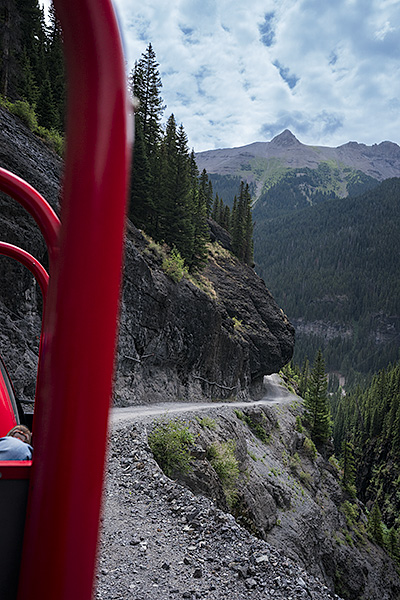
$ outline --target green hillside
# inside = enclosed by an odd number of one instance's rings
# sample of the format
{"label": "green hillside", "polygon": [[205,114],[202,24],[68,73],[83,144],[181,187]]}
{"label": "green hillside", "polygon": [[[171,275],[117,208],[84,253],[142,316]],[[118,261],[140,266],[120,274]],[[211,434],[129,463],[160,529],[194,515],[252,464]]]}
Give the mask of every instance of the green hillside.
{"label": "green hillside", "polygon": [[339,198],[346,196],[356,196],[378,185],[378,181],[360,171],[346,167],[339,168],[334,162],[321,162],[315,170],[307,167],[292,169],[279,170],[273,174],[266,180],[263,191],[255,204],[254,211],[255,218],[261,220],[317,204],[328,199]]}
{"label": "green hillside", "polygon": [[356,198],[334,198],[301,208],[292,200],[297,193],[282,195],[280,206],[277,195],[266,208],[266,200],[257,203],[253,213],[256,223],[254,234],[254,249],[257,272],[263,277],[270,290],[296,327],[296,360],[301,363],[305,356],[313,357],[318,346],[323,347],[328,369],[350,374],[354,371],[365,373],[376,370],[397,359],[400,337],[400,178],[385,181],[374,189]]}

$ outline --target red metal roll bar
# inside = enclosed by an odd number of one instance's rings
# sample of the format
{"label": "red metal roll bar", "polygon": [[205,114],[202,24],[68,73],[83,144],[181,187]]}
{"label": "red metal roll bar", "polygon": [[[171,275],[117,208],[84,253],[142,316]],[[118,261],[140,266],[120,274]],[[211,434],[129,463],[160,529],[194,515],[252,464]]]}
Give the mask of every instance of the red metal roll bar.
{"label": "red metal roll bar", "polygon": [[46,297],[49,277],[47,272],[41,264],[29,253],[18,247],[8,243],[0,241],[0,254],[14,259],[16,260],[28,268],[34,276],[40,286],[43,298],[43,306],[44,308]]}
{"label": "red metal roll bar", "polygon": [[58,234],[60,225],[60,221],[51,207],[47,202],[34,188],[21,178],[3,168],[0,168],[0,190],[7,194],[19,202],[31,215],[35,220],[39,227],[42,233],[48,248],[50,265],[50,272],[52,264],[56,261],[58,247]]}
{"label": "red metal roll bar", "polygon": [[92,593],[100,513],[109,411],[112,386],[121,273],[129,157],[127,129],[127,103],[123,55],[115,17],[109,0],[82,0],[72,3],[67,0],[53,0],[63,29],[69,82],[66,160],[59,241],[59,256],[52,261],[44,324],[45,340],[39,372],[35,416],[35,448],[30,485],[18,599],[51,600],[90,600]]}
{"label": "red metal roll bar", "polygon": [[[47,291],[49,278],[47,272],[41,264],[31,255],[29,253],[18,247],[8,243],[0,241],[0,254],[14,259],[16,260],[28,268],[34,276],[41,289],[43,301],[42,318],[42,331],[40,339],[38,371],[40,367],[40,361],[42,353],[42,347],[44,342],[43,329]],[[16,422],[9,426],[9,422],[13,421],[12,412],[8,411],[9,413],[7,417],[6,412],[6,400],[3,401],[3,410],[0,410],[0,414],[2,419],[0,435],[5,435],[16,423]],[[5,399],[4,393],[0,394]]]}

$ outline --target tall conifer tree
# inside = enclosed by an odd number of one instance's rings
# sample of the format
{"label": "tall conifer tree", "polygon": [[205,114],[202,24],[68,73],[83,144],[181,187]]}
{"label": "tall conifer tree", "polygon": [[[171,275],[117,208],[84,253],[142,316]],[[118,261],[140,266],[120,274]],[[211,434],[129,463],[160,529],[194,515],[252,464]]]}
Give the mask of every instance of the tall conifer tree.
{"label": "tall conifer tree", "polygon": [[318,445],[322,445],[329,440],[331,430],[330,415],[327,392],[327,377],[325,371],[325,365],[321,349],[320,349],[317,354],[310,377],[304,405],[307,424],[310,430],[311,436],[314,442]]}

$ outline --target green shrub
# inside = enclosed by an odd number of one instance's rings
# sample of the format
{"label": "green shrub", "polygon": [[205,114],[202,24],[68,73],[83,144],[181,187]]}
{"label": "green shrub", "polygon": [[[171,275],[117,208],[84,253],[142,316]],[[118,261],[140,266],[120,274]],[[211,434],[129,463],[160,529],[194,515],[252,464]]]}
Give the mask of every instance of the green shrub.
{"label": "green shrub", "polygon": [[39,126],[34,129],[34,133],[41,137],[54,151],[62,157],[64,153],[64,138],[59,132],[54,129],[50,130],[40,126]]}
{"label": "green shrub", "polygon": [[174,247],[169,256],[164,258],[162,266],[163,271],[176,283],[180,281],[184,275],[186,275],[188,271],[185,266],[185,262],[178,251]]}
{"label": "green shrub", "polygon": [[238,319],[235,315],[232,319],[234,327],[235,330],[243,328],[242,327],[242,320]]}
{"label": "green shrub", "polygon": [[328,460],[331,465],[335,468],[338,473],[339,474],[341,470],[340,464],[335,455],[331,455]]}
{"label": "green shrub", "polygon": [[201,418],[200,417],[196,417],[196,419],[199,424],[203,429],[207,428],[213,430],[215,430],[216,426],[216,422],[215,419],[213,419],[207,416]]}
{"label": "green shrub", "polygon": [[149,444],[155,459],[167,476],[171,476],[175,473],[188,473],[191,469],[192,458],[190,454],[190,448],[194,442],[194,436],[183,421],[175,420],[177,421],[161,422],[152,430],[148,437]]}
{"label": "green shrub", "polygon": [[346,500],[341,506],[340,509],[345,516],[348,527],[352,527],[358,522],[359,516],[359,511],[357,505],[350,502]]}
{"label": "green shrub", "polygon": [[14,103],[10,102],[6,97],[0,95],[0,105],[16,116],[18,116],[33,133],[37,135],[47,143],[55,152],[61,156],[63,156],[64,150],[64,137],[56,129],[48,129],[38,125],[38,122],[34,106],[30,105],[26,100],[18,100]]}
{"label": "green shrub", "polygon": [[143,235],[148,242],[148,244],[144,251],[147,255],[153,255],[159,259],[166,260],[167,258],[166,247],[163,246],[155,241],[143,231],[142,232]]}
{"label": "green shrub", "polygon": [[[235,413],[237,417],[241,420],[246,423],[252,432],[261,442],[265,443],[269,443],[270,437],[266,432],[262,424],[251,417],[252,416],[245,415],[242,411],[235,409]],[[266,421],[265,415],[262,415],[262,422]]]}
{"label": "green shrub", "polygon": [[23,101],[17,100],[14,104],[10,104],[10,111],[15,115],[19,117],[28,127],[32,131],[36,130],[38,126],[37,117],[34,109],[27,101]]}
{"label": "green shrub", "polygon": [[239,476],[239,466],[238,461],[235,455],[235,444],[234,440],[227,440],[229,441],[213,443],[207,450],[207,457],[218,476],[221,482],[229,506],[232,506],[236,497],[236,483]]}
{"label": "green shrub", "polygon": [[299,473],[299,477],[301,481],[306,487],[311,488],[312,482],[311,474],[302,470]]}
{"label": "green shrub", "polygon": [[289,466],[292,472],[297,473],[297,469],[301,466],[301,460],[299,454],[296,452],[290,459],[290,461]]}
{"label": "green shrub", "polygon": [[306,437],[303,444],[303,448],[306,454],[313,460],[317,457],[317,452],[316,447],[314,443],[310,438]]}
{"label": "green shrub", "polygon": [[303,433],[303,428],[300,416],[298,414],[296,417],[296,429],[299,433]]}

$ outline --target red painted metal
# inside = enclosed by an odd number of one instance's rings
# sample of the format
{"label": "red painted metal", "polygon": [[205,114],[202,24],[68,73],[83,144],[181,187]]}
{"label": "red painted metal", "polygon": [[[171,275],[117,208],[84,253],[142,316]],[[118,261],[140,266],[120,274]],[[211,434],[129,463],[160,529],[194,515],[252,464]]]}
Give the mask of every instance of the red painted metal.
{"label": "red painted metal", "polygon": [[10,396],[10,382],[8,381],[8,375],[2,362],[0,365],[0,437],[5,436],[17,423],[17,414]]}
{"label": "red painted metal", "polygon": [[64,32],[69,89],[68,98],[67,144],[60,237],[60,253],[50,277],[44,326],[46,338],[43,359],[40,364],[36,404],[35,454],[33,463],[18,596],[20,600],[30,597],[36,600],[90,600],[92,593],[102,492],[109,410],[112,386],[121,273],[129,158],[127,139],[127,104],[123,56],[115,17],[109,0],[82,0],[72,3],[67,0],[53,0]]}
{"label": "red painted metal", "polygon": [[[46,270],[44,268],[32,255],[18,247],[4,242],[0,242],[0,254],[14,259],[18,261],[29,269],[37,281],[41,289],[43,299],[42,320],[42,331],[40,339],[38,372],[40,367],[40,362],[42,355],[42,350],[44,342],[43,328],[46,300],[49,277]],[[0,435],[4,435],[11,429],[13,425],[9,426],[5,430],[6,423],[10,421],[10,417],[7,417],[4,410],[0,410]],[[34,418],[32,429],[34,429],[35,418]],[[3,408],[6,406],[3,401]],[[1,388],[0,393],[2,393]]]}
{"label": "red painted metal", "polygon": [[31,215],[34,218],[40,229],[46,242],[49,254],[51,272],[51,266],[55,261],[57,256],[58,242],[58,233],[60,225],[60,221],[51,207],[43,197],[31,186],[26,181],[6,170],[0,167],[0,190],[7,194],[19,202]]}
{"label": "red painted metal", "polygon": [[32,461],[0,461],[0,476],[1,480],[15,480],[28,479],[29,477]]}
{"label": "red painted metal", "polygon": [[49,277],[47,272],[41,264],[31,255],[29,253],[18,247],[8,243],[0,241],[0,254],[14,259],[16,260],[28,268],[34,276],[40,286],[43,298],[43,302],[45,303]]}

